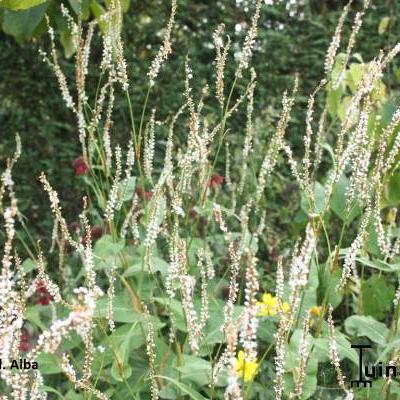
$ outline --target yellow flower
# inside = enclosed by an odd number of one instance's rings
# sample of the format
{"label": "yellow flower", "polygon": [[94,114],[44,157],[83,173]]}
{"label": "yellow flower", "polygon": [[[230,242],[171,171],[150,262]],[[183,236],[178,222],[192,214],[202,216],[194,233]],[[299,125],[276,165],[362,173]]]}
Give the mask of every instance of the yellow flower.
{"label": "yellow flower", "polygon": [[254,360],[245,360],[244,352],[241,349],[238,353],[238,356],[236,360],[236,371],[241,378],[246,382],[252,381],[257,373],[258,367],[259,364]]}
{"label": "yellow flower", "polygon": [[290,308],[289,304],[286,302],[282,303],[281,307],[279,308],[278,302],[277,298],[268,293],[264,293],[262,297],[262,302],[257,302],[257,306],[259,307],[259,311],[258,315],[261,316],[275,316],[278,312],[287,313],[289,312]]}
{"label": "yellow flower", "polygon": [[290,310],[290,306],[287,302],[283,302],[281,308],[281,312],[285,314],[287,314]]}
{"label": "yellow flower", "polygon": [[322,306],[314,306],[309,309],[309,313],[314,317],[319,318],[322,316]]}

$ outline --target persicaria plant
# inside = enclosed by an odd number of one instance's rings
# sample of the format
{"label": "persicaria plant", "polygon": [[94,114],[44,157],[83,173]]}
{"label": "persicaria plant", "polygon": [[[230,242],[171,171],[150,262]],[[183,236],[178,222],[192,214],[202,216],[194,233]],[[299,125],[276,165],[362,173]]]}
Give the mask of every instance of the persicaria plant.
{"label": "persicaria plant", "polygon": [[[325,63],[311,93],[301,92],[301,73],[293,76],[291,87],[283,93],[279,110],[268,124],[257,105],[258,76],[266,72],[251,67],[264,17],[275,9],[271,1],[236,2],[252,11],[249,19],[238,27],[245,30],[244,41],[236,43],[229,24],[211,27],[210,42],[216,58],[212,69],[214,80],[204,85],[198,74],[195,52],[190,50],[174,79],[181,77],[183,91],[179,108],[171,107],[168,119],[158,113],[157,91],[165,65],[175,52],[174,32],[179,14],[187,11],[172,0],[168,22],[160,35],[160,46],[147,67],[148,86],[143,98],[133,98],[135,77],[129,77],[137,60],[128,59],[124,51],[122,14],[123,0],[110,0],[102,6],[96,0],[90,3],[100,16],[90,22],[71,13],[77,2],[60,5],[70,36],[60,38],[47,17],[48,44],[40,53],[56,80],[67,111],[74,122],[80,155],[72,163],[74,181],[84,187],[84,196],[74,203],[81,205],[76,216],[69,221],[69,209],[55,189],[58,184],[46,170],[38,177],[48,199],[54,226],[44,240],[27,244],[18,233],[28,225],[19,205],[12,173],[21,153],[20,139],[1,176],[0,203],[4,234],[0,281],[0,400],[71,399],[211,399],[216,400],[365,398],[367,391],[350,387],[349,382],[358,369],[356,352],[351,347],[352,341],[369,341],[378,362],[399,365],[399,291],[398,286],[400,243],[397,209],[400,150],[400,108],[388,91],[400,45],[385,46],[377,55],[353,55],[365,15],[374,12],[369,0],[345,5],[325,57]],[[370,398],[394,399],[400,391],[396,377],[376,381]],[[58,50],[59,40],[70,40],[75,56],[74,82],[64,71]],[[295,141],[289,134],[294,112],[305,95],[303,129]],[[36,371],[10,368],[14,359],[24,359],[39,366]],[[123,111],[126,103],[126,135],[117,134],[113,124]],[[289,198],[299,205],[291,214],[282,206]],[[348,40],[344,40],[345,23],[352,19]],[[234,75],[226,73],[227,64],[236,66]],[[100,39],[102,51],[90,52]],[[90,90],[96,80],[96,93]]]}

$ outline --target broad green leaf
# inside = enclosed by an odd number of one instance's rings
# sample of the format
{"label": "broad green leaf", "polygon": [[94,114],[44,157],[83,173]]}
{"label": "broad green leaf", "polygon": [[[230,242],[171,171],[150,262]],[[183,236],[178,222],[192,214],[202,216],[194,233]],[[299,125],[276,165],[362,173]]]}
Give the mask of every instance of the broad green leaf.
{"label": "broad green leaf", "polygon": [[125,244],[123,240],[118,241],[114,242],[111,235],[103,235],[96,243],[94,247],[94,255],[100,258],[104,259],[111,256],[115,256],[119,254],[119,252],[123,249]]}
{"label": "broad green leaf", "polygon": [[[93,0],[90,5],[90,9],[93,15],[98,19],[103,15],[106,11],[102,5],[96,0]],[[102,33],[104,34],[106,30],[106,22],[104,21],[99,21],[99,27]]]}
{"label": "broad green leaf", "polygon": [[66,58],[69,58],[75,53],[76,49],[73,42],[71,33],[69,29],[65,29],[60,32],[60,40],[62,44],[64,49],[64,53]]}
{"label": "broad green leaf", "polygon": [[69,390],[65,397],[66,400],[83,400],[84,398],[82,394],[77,393],[72,389],[70,390]]}
{"label": "broad green leaf", "polygon": [[[223,343],[225,339],[225,335],[221,328],[224,321],[224,302],[215,300],[217,301],[210,304],[210,316],[202,333],[204,334],[201,344],[199,354],[204,355],[209,354],[210,349],[217,343]],[[238,321],[243,312],[244,307],[240,306],[235,306],[234,309],[233,317],[235,321]],[[196,302],[197,309],[200,309],[200,303]]]}
{"label": "broad green leaf", "polygon": [[[346,358],[350,360],[355,364],[358,365],[358,357],[357,353],[355,349],[351,348],[351,344],[344,335],[337,331],[335,334],[336,338],[337,347],[340,360]],[[314,345],[314,356],[321,362],[329,362],[329,338],[315,338],[313,343]]]}
{"label": "broad green leaf", "polygon": [[[337,112],[337,115],[342,123],[345,120],[352,98],[351,96],[346,96],[341,99]],[[349,121],[350,125],[355,125],[358,119],[359,111],[356,107],[353,112],[349,116]]]}
{"label": "broad green leaf", "polygon": [[56,374],[64,371],[61,369],[61,358],[60,358],[53,354],[45,353],[41,353],[37,358],[38,366],[41,373],[45,375],[50,374]]}
{"label": "broad green leaf", "polygon": [[32,323],[44,331],[46,328],[45,324],[41,321],[40,314],[40,313],[42,306],[38,306],[37,305],[33,306],[28,306],[26,309],[24,316],[26,320]]}
{"label": "broad green leaf", "polygon": [[44,391],[48,393],[53,393],[57,395],[58,397],[59,398],[65,400],[65,398],[60,392],[53,388],[42,384],[41,389]]}
{"label": "broad green leaf", "polygon": [[[134,309],[129,299],[126,295],[122,294],[115,296],[113,303],[113,308],[114,320],[118,322],[122,322],[129,323],[137,322],[140,317]],[[96,302],[96,308],[94,316],[97,318],[107,318],[108,298],[103,297]]]}
{"label": "broad green leaf", "polygon": [[337,286],[341,280],[342,271],[339,269],[333,272],[331,272],[328,265],[328,267],[322,268],[319,269],[319,284],[317,293],[318,295],[318,303],[321,304],[324,300],[327,304],[331,304],[335,308],[341,303],[343,296],[342,292],[337,290]]}
{"label": "broad green leaf", "polygon": [[162,376],[156,376],[156,378],[161,378],[166,380],[172,383],[184,393],[188,395],[192,400],[205,400],[207,399],[198,392],[187,385],[172,378],[165,376],[160,375]]}
{"label": "broad green leaf", "polygon": [[[119,322],[130,323],[139,322],[146,325],[146,320],[145,316],[141,313],[136,311],[130,299],[125,292],[114,297],[113,304],[113,309],[114,321]],[[98,300],[96,304],[96,308],[94,314],[95,318],[107,318],[108,303],[108,299],[104,297]],[[153,316],[151,317],[154,327],[154,329],[157,330],[166,325],[157,318]]]}
{"label": "broad green leaf", "polygon": [[301,206],[304,211],[309,214],[311,213],[316,214],[320,214],[322,213],[324,209],[325,199],[325,190],[323,186],[318,182],[315,182],[314,187],[314,203],[313,205],[308,202],[307,198],[303,196],[301,203]]}
{"label": "broad green leaf", "polygon": [[2,7],[7,8],[11,10],[25,10],[39,5],[49,0],[3,0],[0,4],[0,8]]}
{"label": "broad green leaf", "polygon": [[349,70],[347,73],[347,83],[353,93],[355,92],[358,86],[362,76],[363,72],[363,65],[358,63],[352,63],[349,68]]}
{"label": "broad green leaf", "polygon": [[119,348],[125,340],[128,335],[131,341],[130,346],[131,350],[139,348],[146,343],[146,339],[144,333],[144,331],[137,322],[132,324],[124,324],[116,329],[111,335],[106,338],[104,342],[107,347],[111,347],[113,349]]}
{"label": "broad green leaf", "polygon": [[[375,227],[375,216],[372,216],[372,217],[369,223],[368,229],[367,248],[369,254],[376,256],[380,256],[381,254],[380,249],[378,244],[378,240],[377,231]],[[381,264],[382,265],[380,261],[379,264]]]}
{"label": "broad green leaf", "polygon": [[362,316],[354,315],[346,319],[345,326],[346,332],[350,335],[361,337],[364,336],[368,338],[375,343],[382,345],[386,344],[386,337],[388,336],[389,330],[386,325],[382,323],[377,321],[373,318],[369,316]]}
{"label": "broad green leaf", "polygon": [[386,185],[385,184],[384,197],[384,203],[382,206],[386,207],[391,206],[391,207],[396,206],[400,204],[400,172],[393,172],[395,173],[391,174],[389,179]]}
{"label": "broad green leaf", "polygon": [[274,343],[275,341],[275,334],[277,331],[276,325],[272,319],[270,318],[264,318],[260,320],[258,329],[257,330],[257,337],[265,343]]}
{"label": "broad green leaf", "polygon": [[90,12],[90,6],[91,0],[68,0],[70,4],[76,15],[81,16],[82,20],[86,20],[89,18]]}
{"label": "broad green leaf", "polygon": [[118,192],[118,196],[123,202],[128,201],[132,199],[135,192],[136,181],[136,177],[132,177],[127,180],[123,180],[119,185]]}
{"label": "broad green leaf", "polygon": [[121,6],[123,12],[127,12],[129,8],[130,4],[130,0],[120,0]]}
{"label": "broad green leaf", "polygon": [[96,243],[94,247],[94,254],[95,268],[99,270],[103,269],[108,270],[112,268],[118,268],[122,266],[121,255],[123,249],[124,251],[125,244],[124,240],[113,241],[111,235],[103,235]]}
{"label": "broad green leaf", "polygon": [[340,103],[340,100],[342,95],[342,91],[339,87],[339,89],[335,90],[332,89],[328,90],[327,101],[327,105],[328,111],[331,117],[333,118],[337,117],[337,114]]}
{"label": "broad green leaf", "polygon": [[26,259],[22,264],[22,268],[25,273],[28,273],[36,269],[37,269],[37,262],[34,260],[30,259]]}
{"label": "broad green leaf", "polygon": [[197,386],[202,386],[206,385],[210,382],[211,378],[211,366],[209,362],[201,358],[195,356],[187,355],[183,355],[183,366],[176,367],[181,373],[181,379],[184,381],[189,381],[193,382]]}
{"label": "broad green leaf", "polygon": [[[130,4],[130,0],[120,0],[121,8],[123,12],[126,12],[128,9]],[[112,3],[112,0],[105,0],[105,6],[106,4],[107,8],[111,8],[110,7]]]}
{"label": "broad green leaf", "polygon": [[21,11],[15,11],[6,9],[4,12],[3,17],[2,27],[5,33],[12,35],[17,41],[22,42],[27,39],[29,39],[39,25],[43,19],[47,8],[49,3],[44,3],[38,6]]}
{"label": "broad green leaf", "polygon": [[378,33],[381,35],[386,32],[387,29],[389,25],[390,21],[390,17],[386,16],[381,19],[381,20],[378,27]]}
{"label": "broad green leaf", "polygon": [[[286,356],[286,363],[285,368],[287,372],[285,375],[285,390],[289,392],[293,391],[295,377],[297,377],[300,360],[301,344],[302,330],[298,329],[294,331],[289,344],[287,347]],[[310,357],[305,371],[305,375],[302,399],[307,399],[315,392],[317,385],[317,381],[318,361],[317,357]],[[313,339],[310,334],[307,339],[308,348],[311,349]]]}
{"label": "broad green leaf", "polygon": [[175,299],[164,298],[160,297],[157,297],[152,299],[162,307],[161,311],[164,315],[168,315],[172,312],[174,319],[176,328],[183,332],[187,332],[186,320],[185,319],[182,303]]}
{"label": "broad green leaf", "polygon": [[128,379],[132,373],[132,369],[128,363],[129,359],[129,355],[134,343],[135,331],[136,330],[141,328],[138,325],[138,323],[134,323],[129,329],[121,343],[116,351],[114,349],[115,360],[113,363],[111,370],[111,374],[115,380],[122,382],[124,379]]}
{"label": "broad green leaf", "polygon": [[[151,263],[152,271],[155,272],[159,272],[163,275],[166,276],[168,273],[169,264],[165,261],[164,260],[157,257],[151,257]],[[143,272],[145,273],[149,273],[148,268],[146,267],[142,268],[142,264],[141,261],[127,268],[123,275],[126,277],[133,276],[140,274]]]}
{"label": "broad green leaf", "polygon": [[362,282],[362,304],[365,315],[369,315],[379,320],[383,319],[385,315],[391,308],[395,290],[393,286],[382,276],[373,275],[371,278]]}
{"label": "broad green leaf", "polygon": [[343,221],[347,223],[351,222],[352,220],[360,214],[361,210],[358,204],[351,208],[349,212],[347,212],[346,208],[346,192],[349,182],[348,178],[344,176],[341,176],[334,188],[331,200],[331,208],[334,213]]}

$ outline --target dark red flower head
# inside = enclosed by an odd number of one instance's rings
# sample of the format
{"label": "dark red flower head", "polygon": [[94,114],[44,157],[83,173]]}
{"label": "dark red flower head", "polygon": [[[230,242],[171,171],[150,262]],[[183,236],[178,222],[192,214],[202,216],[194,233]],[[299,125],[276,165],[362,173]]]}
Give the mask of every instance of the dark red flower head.
{"label": "dark red flower head", "polygon": [[89,169],[88,166],[82,157],[78,157],[80,158],[76,158],[72,163],[73,168],[74,168],[75,175],[77,176],[85,174],[88,170]]}
{"label": "dark red flower head", "polygon": [[224,180],[223,176],[219,175],[218,173],[214,173],[211,178],[209,182],[209,186],[214,187],[212,188],[217,188],[221,186]]}
{"label": "dark red flower head", "polygon": [[[100,226],[95,226],[91,228],[91,240],[93,241],[97,240],[101,238],[104,232],[104,229]],[[86,232],[82,238],[82,244],[86,244],[88,238],[87,237]]]}
{"label": "dark red flower head", "polygon": [[71,229],[74,233],[78,233],[80,231],[80,227],[79,223],[75,222],[71,223],[70,227]]}
{"label": "dark red flower head", "polygon": [[23,328],[21,331],[20,341],[19,348],[20,351],[27,352],[32,349],[32,342],[31,344],[32,337],[30,333],[29,333],[27,329]]}
{"label": "dark red flower head", "polygon": [[27,352],[32,349],[32,345],[31,340],[32,338],[29,332],[24,328],[21,331],[20,342],[19,346],[19,350],[23,352]]}
{"label": "dark red flower head", "polygon": [[96,240],[102,237],[103,233],[103,228],[100,226],[94,226],[91,230],[91,234],[92,238]]}
{"label": "dark red flower head", "polygon": [[148,202],[151,199],[152,195],[153,194],[149,191],[144,191],[142,188],[138,187],[135,189],[135,193],[141,198],[145,198]]}
{"label": "dark red flower head", "polygon": [[36,285],[35,299],[35,303],[38,304],[45,306],[49,304],[53,299],[53,297],[48,291],[45,282],[41,281],[38,281]]}
{"label": "dark red flower head", "polygon": [[194,208],[191,208],[189,211],[189,216],[191,219],[195,219],[196,218],[198,214]]}

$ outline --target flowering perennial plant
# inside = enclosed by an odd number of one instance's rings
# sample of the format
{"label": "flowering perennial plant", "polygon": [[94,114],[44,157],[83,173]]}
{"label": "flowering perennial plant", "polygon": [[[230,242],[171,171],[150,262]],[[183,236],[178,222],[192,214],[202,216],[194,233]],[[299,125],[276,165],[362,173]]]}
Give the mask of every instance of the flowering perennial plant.
{"label": "flowering perennial plant", "polygon": [[[320,364],[333,370],[335,387],[349,399],[358,394],[348,386],[351,369],[344,374],[343,357],[354,363],[355,354],[350,347],[350,337],[367,337],[379,351],[387,344],[391,364],[398,364],[398,326],[400,289],[386,290],[390,297],[385,309],[371,303],[370,293],[381,296],[382,279],[371,272],[377,268],[383,274],[397,274],[400,248],[397,212],[388,195],[392,175],[398,178],[400,109],[397,104],[390,116],[375,93],[384,84],[384,77],[400,51],[400,44],[385,49],[369,62],[351,63],[356,38],[371,3],[367,0],[355,15],[347,46],[338,54],[352,1],[345,6],[326,56],[325,67],[304,109],[303,155],[290,145],[289,128],[302,77],[293,76],[293,90],[284,93],[280,112],[268,141],[262,133],[269,127],[254,117],[257,111],[257,74],[251,65],[264,8],[274,6],[259,0],[251,2],[252,13],[242,46],[233,43],[223,23],[214,28],[215,85],[198,87],[196,63],[187,56],[184,66],[182,105],[162,121],[152,97],[164,64],[172,53],[178,3],[172,0],[170,16],[159,49],[148,69],[148,90],[139,114],[131,102],[130,61],[123,54],[121,0],[110,0],[99,18],[87,24],[73,18],[65,5],[61,8],[75,48],[75,84],[69,82],[58,61],[57,35],[47,18],[50,51],[40,53],[53,71],[66,106],[75,119],[82,154],[73,161],[74,172],[88,189],[75,224],[68,223],[58,195],[44,171],[38,178],[48,196],[54,223],[50,260],[45,258],[45,244],[35,243],[24,261],[19,255],[19,232],[25,225],[14,189],[12,170],[22,151],[18,135],[15,154],[7,163],[0,181],[0,211],[4,225],[0,280],[0,360],[0,400],[43,400],[56,394],[64,399],[253,399],[264,398],[289,399],[325,398],[316,375]],[[265,260],[273,239],[268,198],[272,181],[283,178],[284,165],[297,187],[301,205],[296,219],[298,238],[279,255]],[[102,51],[97,70],[101,77],[94,100],[87,93],[92,41],[98,27],[102,32]],[[114,113],[119,95],[128,102],[130,127],[125,143],[118,143],[113,128]],[[36,370],[11,369],[12,360],[23,358],[40,365]],[[233,49],[239,49],[236,72],[231,83],[225,73],[226,64],[234,61]],[[242,134],[235,134],[233,117],[245,112]],[[400,388],[395,378],[384,384],[388,398]],[[335,313],[345,313],[344,334],[334,323]],[[331,108],[334,101],[348,105],[339,114]],[[270,288],[272,275],[276,275],[275,288]]]}

